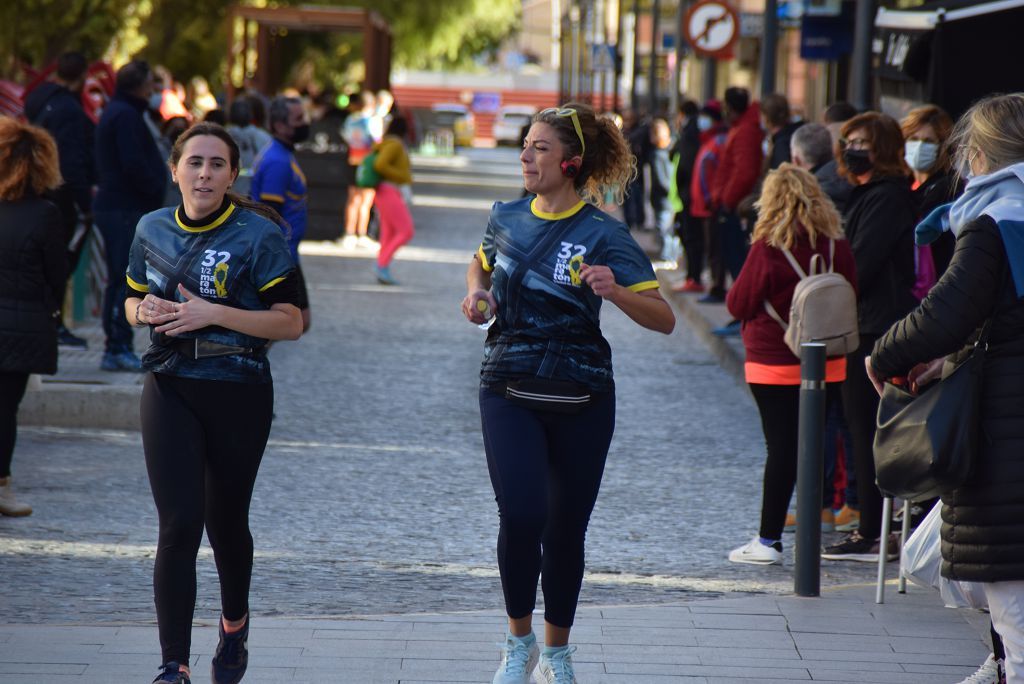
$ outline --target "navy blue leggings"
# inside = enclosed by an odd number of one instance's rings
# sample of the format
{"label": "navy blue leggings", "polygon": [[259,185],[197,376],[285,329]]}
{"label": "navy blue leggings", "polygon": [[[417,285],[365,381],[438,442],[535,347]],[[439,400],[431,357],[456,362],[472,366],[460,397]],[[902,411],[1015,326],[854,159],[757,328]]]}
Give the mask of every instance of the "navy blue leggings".
{"label": "navy blue leggings", "polygon": [[512,619],[524,618],[535,610],[538,576],[541,580],[547,622],[559,627],[572,627],[584,570],[584,541],[589,519],[597,497],[614,428],[615,402],[614,392],[598,394],[582,412],[571,415],[532,410],[513,403],[493,391],[481,388],[480,400],[483,435],[491,481],[494,488],[500,520],[497,555],[507,613]]}

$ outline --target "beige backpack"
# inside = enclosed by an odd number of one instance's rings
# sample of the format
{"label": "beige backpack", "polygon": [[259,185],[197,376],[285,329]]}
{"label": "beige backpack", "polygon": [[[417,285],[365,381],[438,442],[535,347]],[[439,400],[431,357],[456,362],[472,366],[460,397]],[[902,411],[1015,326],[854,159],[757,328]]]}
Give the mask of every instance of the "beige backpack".
{"label": "beige backpack", "polygon": [[809,342],[823,342],[826,346],[826,356],[830,357],[847,354],[855,350],[859,344],[856,298],[855,291],[847,279],[833,270],[835,245],[834,240],[830,239],[828,272],[824,270],[822,255],[818,254],[813,255],[810,262],[810,274],[805,273],[788,249],[780,248],[791,265],[800,277],[793,294],[788,325],[769,302],[765,300],[765,308],[768,314],[782,326],[785,332],[784,341],[792,352],[799,358],[801,344]]}

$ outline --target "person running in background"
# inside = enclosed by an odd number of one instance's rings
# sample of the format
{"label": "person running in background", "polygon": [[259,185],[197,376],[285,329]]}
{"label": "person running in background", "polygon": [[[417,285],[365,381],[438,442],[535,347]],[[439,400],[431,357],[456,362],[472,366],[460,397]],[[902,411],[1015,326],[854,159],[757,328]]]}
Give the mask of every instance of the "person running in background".
{"label": "person running in background", "polygon": [[294,145],[308,139],[310,128],[301,101],[297,98],[279,96],[272,100],[269,110],[269,118],[273,140],[257,155],[249,194],[252,199],[270,206],[283,218],[286,225],[286,236],[295,266],[298,286],[298,305],[302,313],[304,332],[311,326],[311,313],[306,282],[299,261],[298,246],[305,234],[308,214],[307,186],[305,177],[294,156]]}
{"label": "person running in background", "polygon": [[212,663],[212,681],[219,684],[240,682],[248,662],[249,597],[254,545],[247,521],[254,483],[270,431],[273,407],[273,386],[266,352],[269,340],[297,339],[302,332],[297,273],[275,212],[228,192],[239,171],[239,151],[231,136],[217,124],[199,123],[177,139],[170,160],[172,178],[181,189],[182,204],[145,215],[138,226],[127,270],[128,295],[123,308],[129,324],[150,327],[151,344],[143,358],[147,374],[141,401],[142,434],[147,470],[161,526],[154,569],[154,592],[163,662],[154,683],[189,684],[192,623],[196,598],[196,558],[205,527],[215,557],[221,588],[220,639]]}
{"label": "person running in background", "polygon": [[[527,684],[539,659],[539,675],[550,684],[575,683],[569,640],[584,572],[584,539],[590,515],[595,504],[614,427],[615,399],[610,350],[599,326],[600,307],[605,299],[615,304],[640,326],[668,334],[676,323],[671,309],[661,296],[651,263],[624,225],[595,207],[603,201],[606,188],[613,188],[618,199],[635,171],[634,159],[623,136],[609,118],[597,117],[588,105],[570,104],[537,113],[520,158],[525,187],[535,196],[493,206],[481,247],[467,270],[467,294],[460,307],[468,320],[479,325],[493,317],[486,341],[479,394],[485,451],[499,512],[498,561],[509,627],[493,684]],[[545,648],[541,653],[531,627],[538,580],[542,578],[545,609]]]}
{"label": "person running in background", "polygon": [[[64,237],[68,252],[68,277],[76,269],[92,221],[92,192],[96,177],[94,146],[95,126],[84,110],[81,100],[88,64],[85,56],[78,52],[66,52],[59,57],[52,80],[42,84],[33,90],[25,100],[25,114],[30,122],[47,130],[56,141],[63,183],[52,193],[51,198],[61,211]],[[64,323],[63,296],[60,301],[61,317],[58,323],[58,341],[60,346],[73,349],[87,349],[87,340],[73,334]]]}
{"label": "person running in background", "polygon": [[44,194],[57,188],[61,182],[56,144],[44,129],[28,125],[9,117],[0,117],[0,350],[0,450],[0,516],[26,516],[32,513],[31,506],[17,499],[12,486],[11,467],[17,432],[17,413],[31,373],[52,374],[57,370],[57,323],[66,282],[67,258],[63,227],[64,217],[53,203],[44,198]]}
{"label": "person running in background", "polygon": [[380,247],[375,267],[376,278],[382,285],[398,285],[391,273],[390,266],[395,252],[404,244],[410,241],[414,234],[414,225],[405,196],[412,181],[410,161],[404,140],[408,132],[407,121],[399,116],[391,120],[384,138],[376,147],[377,156],[374,162],[374,170],[382,177],[375,194],[375,205],[380,215]]}
{"label": "person running in background", "polygon": [[[374,144],[380,140],[372,135],[372,121],[376,113],[376,98],[372,92],[363,91],[353,100],[360,107],[350,114],[344,125],[342,134],[348,146],[348,162],[352,169],[352,178],[355,179],[355,170],[372,151]],[[348,197],[345,212],[345,225],[342,245],[347,248],[358,246],[369,246],[372,242],[367,234],[375,192],[373,188],[364,188],[353,184],[348,187]]]}
{"label": "person running in background", "polygon": [[103,239],[107,270],[107,284],[104,292],[102,317],[107,346],[101,364],[101,370],[141,372],[141,364],[133,349],[133,333],[122,312],[125,293],[124,273],[136,226],[143,215],[163,206],[168,184],[167,168],[145,120],[149,99],[154,86],[153,75],[147,62],[135,60],[120,68],[116,74],[116,94],[104,109],[96,129],[95,152],[98,175],[98,188],[93,205],[95,222]]}

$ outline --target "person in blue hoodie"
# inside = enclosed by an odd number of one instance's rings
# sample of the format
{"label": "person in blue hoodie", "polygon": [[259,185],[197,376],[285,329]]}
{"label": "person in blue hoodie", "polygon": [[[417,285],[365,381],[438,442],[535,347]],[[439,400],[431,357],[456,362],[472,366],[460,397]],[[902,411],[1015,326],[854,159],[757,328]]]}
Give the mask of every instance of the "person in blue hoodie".
{"label": "person in blue hoodie", "polygon": [[98,189],[93,205],[93,216],[104,242],[108,279],[103,299],[102,321],[106,339],[105,353],[101,365],[102,370],[141,372],[141,361],[134,353],[132,331],[123,314],[126,284],[120,274],[125,273],[136,226],[143,215],[163,206],[169,171],[143,118],[154,83],[152,70],[145,61],[135,60],[120,68],[116,75],[116,93],[105,108],[96,129],[95,152],[98,175]]}

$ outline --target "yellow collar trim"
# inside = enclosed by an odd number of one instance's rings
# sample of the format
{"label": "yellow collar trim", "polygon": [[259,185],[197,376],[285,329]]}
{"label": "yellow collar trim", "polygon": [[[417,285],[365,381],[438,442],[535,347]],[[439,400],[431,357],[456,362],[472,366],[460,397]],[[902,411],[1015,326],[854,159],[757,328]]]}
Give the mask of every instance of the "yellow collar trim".
{"label": "yellow collar trim", "polygon": [[541,211],[537,207],[537,198],[535,197],[530,204],[531,212],[537,217],[546,220],[560,220],[574,215],[580,211],[586,204],[582,199],[576,205],[569,209],[558,213],[550,213]]}
{"label": "yellow collar trim", "polygon": [[200,226],[192,227],[183,223],[179,215],[180,207],[176,208],[174,214],[177,225],[182,229],[188,232],[195,233],[205,232],[216,228],[223,224],[233,213],[236,208],[234,204],[230,203],[226,210],[210,223]]}

